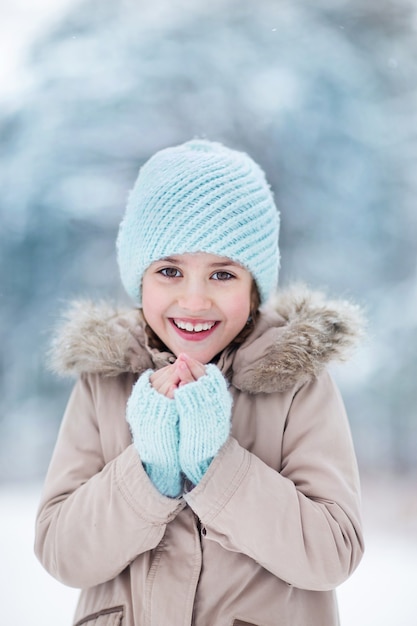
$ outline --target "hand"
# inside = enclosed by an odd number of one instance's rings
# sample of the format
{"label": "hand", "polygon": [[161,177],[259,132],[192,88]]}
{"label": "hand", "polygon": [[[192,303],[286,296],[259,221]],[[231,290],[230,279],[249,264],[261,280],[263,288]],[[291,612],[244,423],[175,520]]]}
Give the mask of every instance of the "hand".
{"label": "hand", "polygon": [[174,395],[179,417],[180,440],[179,447],[179,460],[182,470],[195,486],[197,485],[207,470],[211,462],[229,436],[232,404],[232,398],[228,390],[227,383],[217,366],[211,364],[204,366],[192,360],[184,359],[186,368],[178,367],[183,375],[175,390]]}
{"label": "hand", "polygon": [[138,378],[127,404],[127,413],[126,417],[131,429],[134,444],[149,477],[155,486],[162,494],[172,497],[178,496],[182,490],[182,482],[181,469],[179,463],[179,418],[174,400],[170,399],[156,390],[151,384],[152,370],[148,370]]}
{"label": "hand", "polygon": [[184,385],[195,381],[205,374],[205,366],[198,361],[190,357],[183,352],[178,357],[174,364],[162,368],[152,374],[150,380],[152,387],[161,394],[171,399],[174,399],[175,390]]}

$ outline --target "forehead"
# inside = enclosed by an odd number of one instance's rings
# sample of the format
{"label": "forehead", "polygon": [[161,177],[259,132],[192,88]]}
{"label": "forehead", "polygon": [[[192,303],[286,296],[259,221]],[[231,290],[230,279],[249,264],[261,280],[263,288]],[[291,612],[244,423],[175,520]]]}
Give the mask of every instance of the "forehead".
{"label": "forehead", "polygon": [[191,253],[177,254],[164,257],[156,263],[165,262],[180,265],[189,266],[198,265],[212,267],[233,267],[245,269],[241,264],[227,257],[219,256],[214,254],[202,252]]}

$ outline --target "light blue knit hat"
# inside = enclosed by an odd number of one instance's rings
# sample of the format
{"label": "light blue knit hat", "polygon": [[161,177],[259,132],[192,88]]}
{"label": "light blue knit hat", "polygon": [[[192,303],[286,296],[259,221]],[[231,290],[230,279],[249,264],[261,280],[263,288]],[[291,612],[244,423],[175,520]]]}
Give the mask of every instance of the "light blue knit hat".
{"label": "light blue knit hat", "polygon": [[279,214],[263,171],[247,154],[227,148],[219,143],[202,140],[192,140],[181,145],[160,150],[143,165],[128,200],[126,212],[120,226],[117,241],[118,262],[122,282],[128,294],[141,306],[141,287],[143,274],[151,263],[167,256],[196,252],[205,252],[230,258],[248,269],[256,281],[262,302],[266,301],[277,285],[279,264],[278,236],[279,232]]}

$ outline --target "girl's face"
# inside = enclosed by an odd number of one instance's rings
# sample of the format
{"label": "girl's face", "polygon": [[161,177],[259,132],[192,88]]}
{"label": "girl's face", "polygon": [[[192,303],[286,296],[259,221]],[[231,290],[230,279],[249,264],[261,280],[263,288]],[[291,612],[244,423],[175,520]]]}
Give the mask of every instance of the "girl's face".
{"label": "girl's face", "polygon": [[252,276],[245,268],[227,258],[207,253],[188,253],[165,258],[151,264],[144,274],[142,288],[142,301],[143,313],[147,323],[164,344],[177,356],[184,352],[204,364],[208,363],[232,341],[244,327],[250,315]]}

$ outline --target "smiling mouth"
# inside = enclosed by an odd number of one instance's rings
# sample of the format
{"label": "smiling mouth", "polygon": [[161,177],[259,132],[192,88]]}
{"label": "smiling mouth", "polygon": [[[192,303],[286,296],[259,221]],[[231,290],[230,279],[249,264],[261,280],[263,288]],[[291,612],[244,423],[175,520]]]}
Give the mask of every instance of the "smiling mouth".
{"label": "smiling mouth", "polygon": [[192,322],[174,318],[170,321],[172,321],[173,325],[180,331],[192,334],[206,333],[219,323],[215,321],[208,321],[192,323]]}

